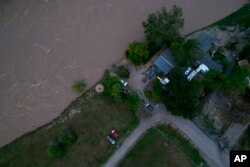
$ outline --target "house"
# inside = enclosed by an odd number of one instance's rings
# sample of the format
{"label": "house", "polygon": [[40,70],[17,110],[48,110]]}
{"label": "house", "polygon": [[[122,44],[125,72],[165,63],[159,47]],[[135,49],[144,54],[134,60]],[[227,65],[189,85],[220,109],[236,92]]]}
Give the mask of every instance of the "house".
{"label": "house", "polygon": [[171,49],[167,48],[169,49],[167,49],[163,52],[160,55],[155,61],[154,64],[158,69],[166,75],[174,68],[175,64],[174,58],[173,58],[172,54]]}
{"label": "house", "polygon": [[198,61],[199,64],[203,64],[207,66],[210,70],[216,70],[220,72],[223,72],[223,66],[217,62],[213,60],[209,53],[210,49],[217,43],[217,40],[212,36],[208,33],[202,32],[204,33],[200,33],[196,38],[197,42],[198,42],[198,46],[201,51],[203,54],[203,55],[202,59]]}

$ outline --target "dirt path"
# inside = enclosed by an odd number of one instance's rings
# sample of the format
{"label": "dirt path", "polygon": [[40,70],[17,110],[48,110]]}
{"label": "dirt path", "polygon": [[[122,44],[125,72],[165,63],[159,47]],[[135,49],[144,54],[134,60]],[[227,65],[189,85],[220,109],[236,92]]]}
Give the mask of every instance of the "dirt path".
{"label": "dirt path", "polygon": [[159,105],[154,114],[151,118],[145,121],[142,121],[139,125],[123,143],[119,149],[118,147],[118,149],[103,166],[106,167],[115,167],[125,156],[128,151],[131,150],[138,140],[147,130],[148,129],[160,123],[169,123],[183,132],[191,141],[201,153],[210,166],[217,167],[222,167],[229,166],[229,162],[225,162],[227,160],[221,157],[228,156],[230,155],[225,155],[219,152],[217,145],[196,127],[191,121],[184,119],[183,118],[174,116],[168,113],[163,105]]}
{"label": "dirt path", "polygon": [[0,77],[0,146],[5,145],[21,135],[38,127],[50,121],[59,115],[63,110],[78,94],[74,93],[70,87],[74,80],[84,78],[89,86],[91,86],[100,79],[104,70],[122,57],[129,42],[143,39],[143,30],[141,26],[141,22],[146,19],[147,15],[163,6],[171,8],[174,3],[183,8],[185,20],[185,26],[183,30],[183,34],[191,32],[209,24],[221,18],[238,9],[247,0],[212,0],[208,1],[194,0],[109,0],[102,1],[94,0],[5,0],[0,2]]}

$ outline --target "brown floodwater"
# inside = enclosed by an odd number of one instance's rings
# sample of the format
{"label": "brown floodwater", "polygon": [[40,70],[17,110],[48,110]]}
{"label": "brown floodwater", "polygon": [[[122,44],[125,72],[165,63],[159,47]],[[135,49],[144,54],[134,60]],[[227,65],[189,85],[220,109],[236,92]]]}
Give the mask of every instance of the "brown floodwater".
{"label": "brown floodwater", "polygon": [[143,29],[140,23],[147,18],[148,14],[154,12],[164,6],[168,9],[172,8],[173,3],[179,6],[183,9],[185,24],[181,34],[186,34],[210,24],[240,8],[247,0],[22,0],[4,0],[0,2],[0,122],[0,147],[12,141],[16,138],[52,120],[58,116],[69,103],[79,95],[71,90],[71,86],[74,80],[85,79],[89,87],[94,85],[101,77],[104,70],[123,57],[129,42],[136,40],[143,40]]}

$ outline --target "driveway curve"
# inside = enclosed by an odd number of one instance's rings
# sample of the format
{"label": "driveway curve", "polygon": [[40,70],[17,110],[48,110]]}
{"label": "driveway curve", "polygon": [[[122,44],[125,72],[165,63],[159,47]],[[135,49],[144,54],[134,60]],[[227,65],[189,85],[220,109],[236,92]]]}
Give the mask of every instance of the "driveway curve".
{"label": "driveway curve", "polygon": [[150,119],[142,121],[139,125],[123,143],[121,146],[110,158],[103,166],[106,167],[116,167],[119,163],[133,147],[141,136],[150,128],[157,125],[161,123],[169,123],[174,127],[178,129],[187,137],[188,137],[191,142],[199,151],[203,157],[207,162],[210,166],[217,167],[226,167],[230,165],[227,160],[228,154],[226,153],[221,153],[218,148],[217,144],[209,138],[189,120],[179,117],[174,116],[169,113],[163,105],[159,105],[156,109],[155,113]]}

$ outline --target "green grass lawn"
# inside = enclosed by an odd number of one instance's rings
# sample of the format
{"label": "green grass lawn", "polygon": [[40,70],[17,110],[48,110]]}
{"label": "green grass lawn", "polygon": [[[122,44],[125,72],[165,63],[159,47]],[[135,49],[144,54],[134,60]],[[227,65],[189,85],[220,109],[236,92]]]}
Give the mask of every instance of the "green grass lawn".
{"label": "green grass lawn", "polygon": [[202,163],[205,166],[207,166],[205,161],[200,155],[198,151],[190,144],[188,140],[184,138],[175,130],[169,126],[163,125],[157,126],[159,127],[149,129],[145,135],[136,145],[132,151],[128,153],[124,160],[120,163],[120,167],[137,167],[141,166],[146,167],[174,167],[178,166],[179,167],[183,166],[184,167],[197,166]]}
{"label": "green grass lawn", "polygon": [[241,138],[239,142],[239,144],[237,150],[250,150],[250,126],[248,126],[248,128],[245,132],[243,136]]}
{"label": "green grass lawn", "polygon": [[231,26],[240,25],[248,27],[250,23],[249,21],[250,17],[250,3],[248,3],[235,12],[226,17],[211,25],[212,26],[216,25],[223,26]]}
{"label": "green grass lawn", "polygon": [[[106,136],[112,127],[117,129],[120,133],[120,137],[118,140],[118,145],[126,135],[138,124],[138,121],[134,114],[126,109],[123,104],[113,104],[109,97],[103,97],[102,95],[98,95],[94,92],[90,91],[84,94],[70,105],[60,117],[48,124],[38,129],[19,138],[10,144],[0,149],[0,166],[7,167],[26,167],[55,166],[64,167],[77,166],[100,166],[114,151],[116,147],[108,143],[105,139]],[[60,129],[66,126],[70,127],[77,135],[77,141],[66,148],[65,155],[61,158],[52,158],[47,153],[48,142],[56,138]],[[69,119],[68,114],[71,109],[77,109],[82,111]]]}

